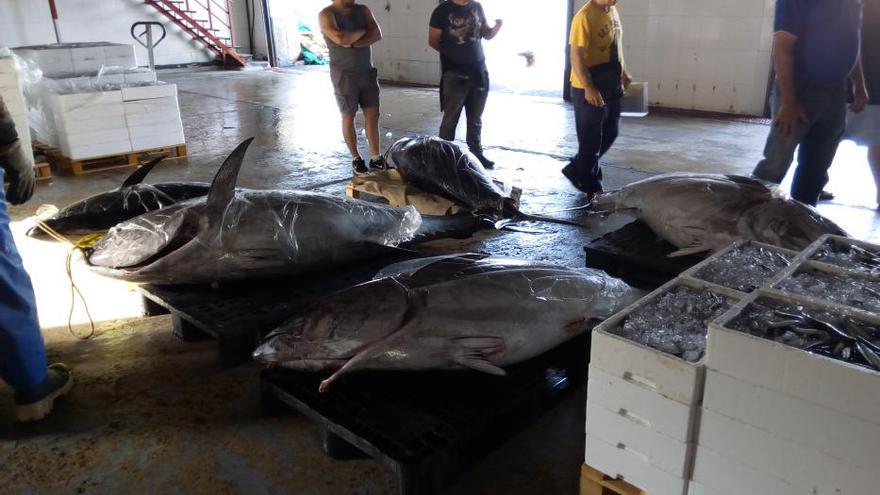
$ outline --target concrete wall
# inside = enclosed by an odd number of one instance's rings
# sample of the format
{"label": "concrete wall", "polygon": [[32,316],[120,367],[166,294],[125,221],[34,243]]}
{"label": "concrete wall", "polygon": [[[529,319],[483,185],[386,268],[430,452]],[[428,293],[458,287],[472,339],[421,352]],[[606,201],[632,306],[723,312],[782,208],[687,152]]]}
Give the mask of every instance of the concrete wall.
{"label": "concrete wall", "polygon": [[[139,64],[147,65],[147,51],[133,41],[130,34],[130,24],[139,21],[158,21],[166,24],[168,36],[156,50],[156,63],[160,65],[181,64],[210,61],[215,59],[212,53],[186,35],[153,8],[137,0],[56,0],[59,16],[59,28],[62,42],[106,41],[135,44]],[[55,43],[55,36],[47,0],[0,0],[0,45],[13,47],[27,45]]]}
{"label": "concrete wall", "polygon": [[624,26],[624,52],[630,71],[636,80],[649,82],[650,103],[657,106],[754,115],[763,114],[771,65],[772,32],[775,0],[622,0],[618,4]]}
{"label": "concrete wall", "polygon": [[[771,62],[772,25],[774,0],[620,0],[619,6],[625,30],[624,49],[630,70],[637,80],[649,81],[650,104],[664,107],[758,115],[763,113]],[[376,45],[374,51],[375,62],[382,79],[435,85],[439,79],[439,63],[437,55],[427,45],[427,23],[437,0],[362,0],[373,10],[378,21],[383,28],[384,40]],[[576,0],[576,7],[580,8],[586,1]]]}

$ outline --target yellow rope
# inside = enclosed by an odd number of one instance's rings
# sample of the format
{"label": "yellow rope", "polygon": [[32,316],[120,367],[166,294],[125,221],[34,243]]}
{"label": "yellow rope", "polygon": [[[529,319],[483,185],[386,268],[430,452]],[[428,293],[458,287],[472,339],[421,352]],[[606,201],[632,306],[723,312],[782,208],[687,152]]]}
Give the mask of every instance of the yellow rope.
{"label": "yellow rope", "polygon": [[[65,267],[71,288],[71,300],[68,321],[68,331],[70,335],[79,340],[87,340],[93,337],[96,332],[95,324],[84,296],[74,281],[72,273],[72,262],[73,254],[78,250],[83,252],[87,249],[91,247],[107,233],[101,232],[85,235],[76,242],[71,241],[50,227],[47,223],[40,219],[36,219],[36,225],[52,238],[63,243],[69,244],[71,248],[68,252],[66,258]],[[79,335],[73,330],[72,321],[76,300],[76,295],[80,298],[90,323],[90,331],[85,335]]]}

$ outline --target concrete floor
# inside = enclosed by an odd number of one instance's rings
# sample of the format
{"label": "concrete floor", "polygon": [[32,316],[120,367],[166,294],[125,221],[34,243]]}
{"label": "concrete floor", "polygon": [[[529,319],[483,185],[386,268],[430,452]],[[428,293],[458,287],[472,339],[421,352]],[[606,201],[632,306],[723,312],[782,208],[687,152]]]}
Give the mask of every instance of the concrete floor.
{"label": "concrete floor", "polygon": [[[90,341],[75,341],[66,331],[71,293],[64,272],[65,248],[21,236],[40,205],[64,205],[89,194],[116,187],[129,172],[115,171],[80,177],[59,177],[39,187],[32,203],[11,209],[18,244],[34,281],[50,358],[74,365],[79,384],[48,421],[34,426],[14,426],[11,420],[12,391],[0,385],[0,484],[9,493],[108,493],[112,492],[215,493],[384,494],[396,491],[390,474],[373,461],[333,462],[320,452],[315,428],[302,417],[264,418],[260,416],[256,366],[220,370],[211,343],[181,343],[171,336],[168,317],[139,318],[139,299],[128,284],[96,277],[75,262],[73,276],[86,296],[93,319],[98,322],[98,336]],[[160,165],[148,180],[209,180],[226,154],[244,138],[255,136],[239,185],[258,188],[281,186],[341,193],[350,174],[348,157],[338,129],[338,118],[325,71],[306,69],[284,72],[169,72],[160,78],[178,84],[190,157]],[[498,93],[491,96],[484,122],[486,153],[499,163],[494,175],[524,189],[523,210],[537,212],[581,205],[582,197],[566,183],[558,171],[576,147],[570,106],[553,100]],[[613,188],[658,172],[685,170],[747,174],[759,158],[768,127],[752,123],[663,116],[624,120],[620,139],[607,158],[607,186]],[[583,390],[478,465],[447,492],[451,494],[515,493],[519,494],[576,493],[578,468],[583,456]],[[613,218],[586,231],[557,225],[533,225],[535,233],[485,232],[468,241],[437,241],[425,247],[430,251],[478,250],[583,267],[583,244],[624,222]],[[859,238],[879,240],[878,218],[863,149],[845,143],[832,172],[831,187],[841,199],[820,209]],[[404,135],[434,133],[439,123],[437,90],[384,87],[382,132],[387,144]],[[72,315],[76,331],[84,332],[87,317],[80,306]]]}

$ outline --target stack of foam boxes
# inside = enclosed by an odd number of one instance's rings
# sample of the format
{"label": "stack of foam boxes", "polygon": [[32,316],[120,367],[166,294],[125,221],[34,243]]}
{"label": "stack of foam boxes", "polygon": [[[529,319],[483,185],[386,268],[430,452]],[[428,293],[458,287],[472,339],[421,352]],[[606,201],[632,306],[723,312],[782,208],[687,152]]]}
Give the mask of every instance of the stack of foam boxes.
{"label": "stack of foam boxes", "polygon": [[26,105],[22,90],[21,79],[18,66],[12,57],[8,56],[4,57],[0,57],[0,95],[5,103],[15,125],[20,140],[22,145],[25,149],[25,156],[33,157],[30,132],[29,130]]}
{"label": "stack of foam boxes", "polygon": [[184,144],[185,140],[178,101],[176,84],[162,84],[158,85],[127,87],[122,87],[122,96],[125,118],[132,149],[136,151]]}
{"label": "stack of foam boxes", "polygon": [[846,251],[851,244],[879,253],[880,247],[844,238],[826,237],[813,244],[783,273],[710,325],[706,383],[692,487],[692,495],[737,495],[746,494],[803,495],[864,495],[880,493],[880,373],[868,368],[808,352],[734,329],[733,321],[754,302],[782,302],[816,313],[824,312],[876,326],[880,323],[880,315],[863,309],[834,303],[824,296],[820,299],[782,290],[790,277],[809,271],[843,275],[839,280],[846,282],[858,280],[880,290],[880,283],[876,272],[856,271],[818,261],[820,251]]}
{"label": "stack of foam boxes", "polygon": [[175,84],[154,83],[150,85],[116,85],[114,90],[51,94],[47,97],[43,115],[53,120],[55,144],[66,158],[77,160],[185,144]]}
{"label": "stack of foam boxes", "polygon": [[44,76],[52,77],[93,73],[108,67],[116,67],[125,69],[137,67],[137,63],[133,45],[104,42],[92,43],[69,43],[20,47],[15,49],[16,54],[29,61],[42,71]]}
{"label": "stack of foam boxes", "polygon": [[[631,314],[670,291],[682,286],[714,294],[735,303],[747,296],[746,292],[708,282],[699,278],[701,271],[723,256],[734,255],[742,246],[750,245],[772,250],[793,259],[795,253],[755,243],[733,245],[706,260],[599,325],[593,332],[587,401],[586,440],[585,462],[609,476],[620,478],[640,488],[650,495],[686,495],[690,489],[705,379],[705,358],[691,362],[619,336],[617,331]],[[708,333],[709,321],[704,324]]]}

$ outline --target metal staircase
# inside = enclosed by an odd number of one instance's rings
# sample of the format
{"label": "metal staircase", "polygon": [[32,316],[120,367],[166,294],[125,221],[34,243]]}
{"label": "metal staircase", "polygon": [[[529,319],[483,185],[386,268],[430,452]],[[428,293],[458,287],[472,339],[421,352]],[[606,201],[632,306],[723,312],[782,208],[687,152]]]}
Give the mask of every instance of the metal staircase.
{"label": "metal staircase", "polygon": [[247,65],[247,57],[237,52],[234,39],[232,16],[232,0],[145,0],[146,4],[151,5],[168,18],[194,39],[198,41],[217,54],[225,66],[240,67]]}

